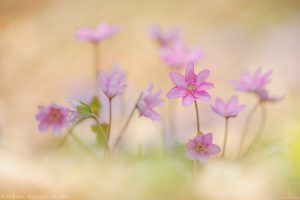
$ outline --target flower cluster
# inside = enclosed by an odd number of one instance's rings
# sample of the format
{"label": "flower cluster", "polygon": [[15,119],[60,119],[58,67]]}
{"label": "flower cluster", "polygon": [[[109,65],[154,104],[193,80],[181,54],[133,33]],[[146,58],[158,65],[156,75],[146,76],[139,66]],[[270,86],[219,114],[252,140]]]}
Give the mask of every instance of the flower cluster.
{"label": "flower cluster", "polygon": [[[189,48],[182,40],[180,29],[172,29],[166,32],[162,32],[158,26],[152,26],[149,32],[150,37],[159,44],[159,50],[162,60],[170,66],[174,71],[169,72],[169,77],[174,85],[165,95],[170,99],[182,98],[182,106],[195,105],[197,132],[186,144],[186,148],[187,158],[205,163],[210,157],[215,156],[222,152],[221,157],[225,157],[226,144],[228,139],[228,123],[229,119],[237,117],[246,108],[246,104],[240,104],[237,95],[232,95],[227,102],[218,97],[216,98],[215,103],[211,105],[212,111],[221,116],[225,121],[225,130],[222,148],[213,142],[213,134],[202,130],[200,123],[200,111],[198,107],[197,101],[209,102],[212,98],[208,91],[214,88],[214,83],[206,81],[210,75],[210,70],[204,69],[195,74],[195,66],[203,57],[203,52],[199,49]],[[161,98],[161,91],[153,92],[154,84],[149,84],[147,88],[141,92],[136,102],[133,102],[133,108],[123,127],[117,136],[111,137],[113,125],[113,104],[113,100],[127,90],[126,78],[126,74],[117,68],[107,73],[102,71],[98,74],[98,52],[95,47],[95,73],[98,82],[97,87],[97,92],[93,98],[88,102],[71,100],[73,107],[69,108],[55,104],[51,104],[48,106],[40,106],[36,118],[39,122],[39,131],[45,131],[52,128],[54,135],[59,135],[64,128],[68,128],[68,134],[75,136],[71,134],[73,129],[82,122],[86,120],[93,120],[94,122],[91,127],[91,131],[96,134],[97,141],[106,153],[114,149],[119,143],[133,117],[135,112],[139,112],[139,116],[148,118],[155,122],[161,119],[161,118],[155,107],[163,106],[164,102]],[[254,74],[244,73],[241,75],[240,79],[232,82],[236,90],[254,94],[259,97],[259,104],[262,108],[262,103],[279,101],[283,97],[278,97],[270,96],[266,86],[271,80],[272,69],[263,73],[260,67]],[[75,35],[80,40],[96,43],[110,37],[120,30],[117,26],[102,23],[95,29],[84,28],[77,31]],[[100,112],[103,106],[107,106],[97,97],[100,93],[104,94],[103,97],[107,98],[109,111],[108,118],[108,122],[103,122]],[[185,73],[181,74],[178,70],[180,68],[185,68]],[[116,141],[110,141],[112,137]]]}

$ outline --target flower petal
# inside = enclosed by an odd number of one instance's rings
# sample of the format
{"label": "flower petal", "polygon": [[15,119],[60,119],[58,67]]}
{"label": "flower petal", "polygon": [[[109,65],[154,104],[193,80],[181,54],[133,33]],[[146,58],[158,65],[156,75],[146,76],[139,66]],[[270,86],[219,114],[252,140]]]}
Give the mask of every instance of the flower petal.
{"label": "flower petal", "polygon": [[192,104],[195,100],[195,99],[192,95],[188,94],[189,95],[184,96],[182,100],[182,103],[184,106],[188,106]]}
{"label": "flower petal", "polygon": [[208,146],[208,152],[210,155],[214,155],[218,154],[221,150],[221,149],[218,145],[214,144],[212,144]]}
{"label": "flower petal", "polygon": [[202,137],[202,142],[203,144],[207,144],[208,145],[212,143],[212,139],[213,139],[212,133],[206,133],[208,134],[204,134]]}
{"label": "flower petal", "polygon": [[170,90],[167,94],[167,97],[171,99],[176,98],[182,97],[186,94],[186,90],[184,88],[178,87],[174,87],[174,88]]}
{"label": "flower petal", "polygon": [[194,64],[193,62],[189,62],[187,65],[185,75],[185,81],[189,83],[193,83],[195,80],[195,76],[196,76],[194,72]]}
{"label": "flower petal", "polygon": [[201,100],[205,101],[209,101],[211,97],[210,96],[206,91],[195,91],[193,94],[194,97]]}
{"label": "flower petal", "polygon": [[182,74],[175,72],[170,72],[169,75],[170,78],[176,86],[185,86],[186,84],[184,76]]}
{"label": "flower petal", "polygon": [[196,83],[198,83],[198,84],[205,81],[208,77],[210,73],[210,71],[206,69],[207,70],[204,70],[198,73],[196,77]]}

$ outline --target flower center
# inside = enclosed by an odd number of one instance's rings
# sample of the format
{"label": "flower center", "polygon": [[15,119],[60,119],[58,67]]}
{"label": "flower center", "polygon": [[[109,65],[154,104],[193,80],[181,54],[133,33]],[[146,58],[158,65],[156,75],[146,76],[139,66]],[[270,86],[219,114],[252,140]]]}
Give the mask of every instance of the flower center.
{"label": "flower center", "polygon": [[190,92],[194,90],[195,88],[195,86],[193,85],[188,85],[187,90]]}
{"label": "flower center", "polygon": [[198,152],[201,153],[205,153],[206,151],[206,147],[203,145],[199,145],[197,149]]}
{"label": "flower center", "polygon": [[60,119],[61,115],[61,114],[59,110],[52,110],[49,117],[49,121],[50,121],[54,122]]}

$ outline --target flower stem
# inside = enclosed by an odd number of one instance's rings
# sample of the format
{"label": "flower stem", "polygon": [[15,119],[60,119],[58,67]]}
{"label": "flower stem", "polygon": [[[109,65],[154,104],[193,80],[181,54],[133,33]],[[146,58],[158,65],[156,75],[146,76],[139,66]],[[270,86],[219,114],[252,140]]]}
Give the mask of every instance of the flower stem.
{"label": "flower stem", "polygon": [[197,101],[193,102],[195,103],[196,119],[197,129],[197,135],[202,135],[202,133],[200,129],[200,119],[199,112],[198,108]]}
{"label": "flower stem", "polygon": [[256,110],[257,110],[260,104],[260,100],[257,104],[255,104],[251,111],[249,113],[246,119],[246,121],[243,129],[241,138],[239,144],[238,153],[238,157],[240,157],[242,152],[244,148],[247,131],[249,130],[250,123]]}
{"label": "flower stem", "polygon": [[137,108],[137,103],[140,99],[142,97],[143,93],[142,92],[138,99],[136,103],[135,103],[133,108],[130,114],[121,130],[114,144],[112,149],[114,150],[116,148],[120,141],[124,133],[128,126],[131,121],[132,117],[133,117],[135,112]]}
{"label": "flower stem", "polygon": [[97,155],[92,151],[91,151],[89,147],[84,144],[75,134],[74,135],[71,128],[68,133],[68,135],[70,135],[77,144],[84,150],[92,157],[98,160],[99,159]]}
{"label": "flower stem", "polygon": [[92,45],[93,45],[94,59],[94,72],[96,85],[97,85],[98,79],[99,66],[100,62],[100,58],[99,54],[100,48],[99,42],[93,42]]}
{"label": "flower stem", "polygon": [[112,120],[112,98],[109,98],[109,117],[108,132],[108,140],[111,134]]}
{"label": "flower stem", "polygon": [[94,119],[96,123],[99,127],[101,130],[102,136],[104,139],[105,144],[104,142],[105,147],[103,148],[105,148],[105,152],[108,153],[110,152],[108,141],[109,141],[109,138],[106,137],[105,132],[100,123],[97,117],[92,118]]}
{"label": "flower stem", "polygon": [[225,119],[225,130],[223,144],[223,149],[221,157],[224,158],[225,156],[227,142],[228,132],[228,123],[229,119],[227,116]]}
{"label": "flower stem", "polygon": [[244,157],[245,156],[246,156],[252,151],[254,147],[261,138],[265,127],[266,121],[266,111],[264,106],[263,103],[260,103],[261,112],[262,116],[260,125],[256,134],[252,142],[245,153]]}

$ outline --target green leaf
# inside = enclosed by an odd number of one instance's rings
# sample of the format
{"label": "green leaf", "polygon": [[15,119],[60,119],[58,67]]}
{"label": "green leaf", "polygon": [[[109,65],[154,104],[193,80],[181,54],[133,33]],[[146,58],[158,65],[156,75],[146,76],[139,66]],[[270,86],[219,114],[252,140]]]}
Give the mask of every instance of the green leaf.
{"label": "green leaf", "polygon": [[108,145],[107,142],[109,137],[108,128],[108,124],[104,123],[101,124],[93,125],[91,128],[94,133],[95,133],[97,137],[97,141],[99,145],[105,149],[108,149]]}
{"label": "green leaf", "polygon": [[99,112],[101,107],[101,104],[97,96],[96,96],[91,100],[90,105],[90,107],[91,111],[97,115],[98,115]]}
{"label": "green leaf", "polygon": [[78,113],[79,113],[81,117],[86,118],[90,118],[94,116],[94,114],[91,109],[89,105],[83,104],[80,105],[76,107],[78,108],[76,108]]}

